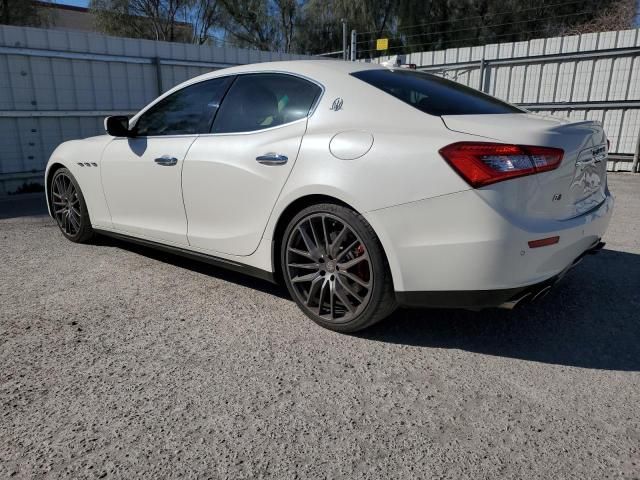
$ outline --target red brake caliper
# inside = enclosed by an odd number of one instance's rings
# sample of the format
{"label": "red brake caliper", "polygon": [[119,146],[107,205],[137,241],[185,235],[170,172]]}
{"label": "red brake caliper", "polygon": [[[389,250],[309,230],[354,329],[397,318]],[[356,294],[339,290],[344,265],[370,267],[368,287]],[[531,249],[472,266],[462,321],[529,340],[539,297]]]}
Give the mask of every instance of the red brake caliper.
{"label": "red brake caliper", "polygon": [[[360,278],[365,281],[368,281],[368,269],[364,261],[357,264],[357,273]],[[363,244],[359,244],[355,250],[356,258],[362,256],[365,252]]]}

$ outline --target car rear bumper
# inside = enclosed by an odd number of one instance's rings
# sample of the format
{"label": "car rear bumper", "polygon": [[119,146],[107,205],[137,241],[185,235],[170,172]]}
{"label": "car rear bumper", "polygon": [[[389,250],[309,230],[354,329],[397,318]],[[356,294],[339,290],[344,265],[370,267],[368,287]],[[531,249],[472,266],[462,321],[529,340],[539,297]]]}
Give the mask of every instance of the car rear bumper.
{"label": "car rear bumper", "polygon": [[519,305],[535,301],[545,296],[554,285],[572,268],[580,262],[585,255],[598,253],[604,246],[603,242],[598,241],[595,245],[583,253],[570,265],[562,272],[546,280],[531,285],[505,289],[491,290],[459,291],[440,291],[422,292],[418,291],[406,292],[396,292],[396,300],[400,306],[412,308],[447,308],[480,309],[494,307],[512,309]]}
{"label": "car rear bumper", "polygon": [[[366,216],[380,238],[388,258],[398,299],[402,305],[480,308],[499,305],[513,300],[517,295],[553,284],[576,260],[598,245],[608,226],[613,211],[614,199],[609,193],[605,201],[595,209],[579,217],[564,221],[508,218],[500,214],[472,190],[468,190],[399,206],[368,212]],[[531,249],[528,242],[553,236],[560,236],[557,244]]]}

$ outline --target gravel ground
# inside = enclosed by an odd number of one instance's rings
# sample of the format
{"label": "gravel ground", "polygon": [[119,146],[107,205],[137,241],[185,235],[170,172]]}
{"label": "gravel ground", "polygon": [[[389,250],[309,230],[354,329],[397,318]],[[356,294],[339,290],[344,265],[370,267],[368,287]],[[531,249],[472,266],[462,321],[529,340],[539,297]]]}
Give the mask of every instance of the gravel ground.
{"label": "gravel ground", "polygon": [[303,316],[282,289],[243,276],[108,239],[93,245],[76,245],[64,240],[48,217],[19,217],[0,221],[0,459],[0,478],[333,478],[640,478],[640,176],[618,174],[609,177],[618,205],[602,254],[587,258],[541,303],[513,312],[399,311],[383,323],[358,336],[339,335],[317,327]]}

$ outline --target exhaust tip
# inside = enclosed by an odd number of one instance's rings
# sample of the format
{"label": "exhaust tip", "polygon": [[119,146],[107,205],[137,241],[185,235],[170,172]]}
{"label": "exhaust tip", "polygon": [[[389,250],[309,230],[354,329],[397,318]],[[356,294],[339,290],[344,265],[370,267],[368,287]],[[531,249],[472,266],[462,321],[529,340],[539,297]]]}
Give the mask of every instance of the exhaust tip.
{"label": "exhaust tip", "polygon": [[549,285],[543,288],[534,295],[531,300],[532,302],[543,298],[548,294],[552,287],[553,286]]}
{"label": "exhaust tip", "polygon": [[524,303],[530,303],[541,299],[547,295],[551,289],[553,285],[548,285],[543,287],[538,290],[534,290],[527,292],[519,298],[505,302],[499,305],[498,308],[512,310]]}
{"label": "exhaust tip", "polygon": [[589,249],[587,253],[593,255],[598,253],[603,249],[606,244],[606,242],[599,241],[597,244],[590,249]]}
{"label": "exhaust tip", "polygon": [[522,303],[524,300],[528,299],[528,298],[531,294],[529,291],[522,296],[514,300],[508,301],[501,304],[497,307],[503,309],[512,310]]}

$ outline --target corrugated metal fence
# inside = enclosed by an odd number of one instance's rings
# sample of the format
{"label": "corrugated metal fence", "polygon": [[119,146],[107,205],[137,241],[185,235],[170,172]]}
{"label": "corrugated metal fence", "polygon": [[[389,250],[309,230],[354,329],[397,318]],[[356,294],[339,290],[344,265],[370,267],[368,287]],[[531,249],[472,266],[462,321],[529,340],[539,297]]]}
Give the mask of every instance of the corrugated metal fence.
{"label": "corrugated metal fence", "polygon": [[[634,156],[638,154],[640,131],[640,29],[629,30],[537,39],[526,41],[415,53],[405,56],[406,63],[414,63],[421,70],[441,75],[524,107],[541,114],[565,116],[574,119],[595,119],[602,122],[611,142],[610,170],[630,170]],[[387,61],[391,57],[380,57],[377,62]]]}
{"label": "corrugated metal fence", "polygon": [[[103,117],[114,114],[132,114],[162,92],[187,79],[208,71],[233,65],[265,61],[310,58],[304,56],[246,50],[230,47],[219,48],[113,37],[90,33],[5,26],[0,26],[0,147],[0,195],[40,176],[51,151],[62,141],[103,133]],[[640,136],[640,29],[614,32],[606,32],[415,53],[406,56],[406,63],[416,63],[419,69],[442,75],[543,114],[568,116],[575,119],[596,119],[602,122],[612,143],[610,169],[630,169]]]}
{"label": "corrugated metal fence", "polygon": [[0,195],[13,190],[25,182],[39,180],[49,155],[58,144],[69,139],[80,138],[103,133],[103,118],[108,115],[133,113],[176,84],[203,73],[233,65],[266,61],[300,59],[309,57],[226,47],[221,48],[184,44],[120,38],[89,33],[7,26],[0,26],[0,149]]}

